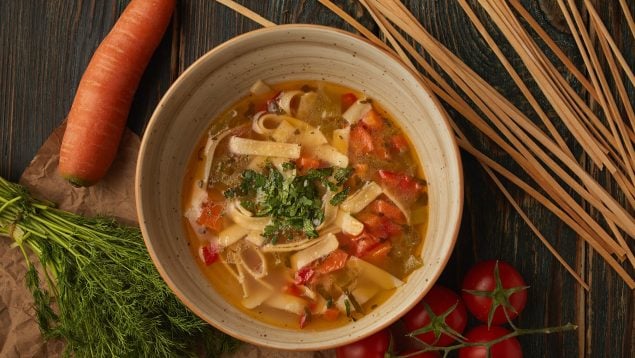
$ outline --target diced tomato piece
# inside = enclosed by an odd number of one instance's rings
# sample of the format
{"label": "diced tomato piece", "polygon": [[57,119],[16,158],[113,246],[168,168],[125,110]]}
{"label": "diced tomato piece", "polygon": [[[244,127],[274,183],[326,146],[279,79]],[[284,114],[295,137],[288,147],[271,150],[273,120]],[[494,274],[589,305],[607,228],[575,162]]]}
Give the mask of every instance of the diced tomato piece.
{"label": "diced tomato piece", "polygon": [[351,152],[355,155],[363,155],[372,152],[374,148],[372,135],[363,126],[358,124],[352,127],[350,135],[350,142],[349,144]]}
{"label": "diced tomato piece", "polygon": [[224,209],[224,205],[212,201],[208,201],[203,204],[201,214],[197,220],[197,223],[215,231],[218,232],[223,228],[223,223],[222,216]]}
{"label": "diced tomato piece", "polygon": [[381,130],[384,126],[384,122],[381,117],[375,110],[371,109],[371,110],[367,112],[362,116],[361,121],[365,127],[371,131],[377,131]]}
{"label": "diced tomato piece", "polygon": [[381,220],[380,216],[375,213],[371,212],[365,210],[355,216],[360,221],[365,224],[366,227],[376,227],[381,225]]}
{"label": "diced tomato piece", "polygon": [[341,103],[342,113],[356,102],[358,98],[357,97],[354,93],[346,93],[341,96]]}
{"label": "diced tomato piece", "polygon": [[386,200],[381,199],[377,199],[370,204],[370,209],[373,213],[381,215],[388,218],[393,221],[399,224],[404,224],[407,222],[405,217],[401,210],[397,206]]}
{"label": "diced tomato piece", "polygon": [[387,218],[383,217],[381,221],[381,226],[370,231],[374,235],[380,238],[385,239],[394,239],[402,235],[403,231],[402,226],[398,224]]}
{"label": "diced tomato piece", "polygon": [[373,145],[374,145],[373,155],[374,153],[378,158],[386,160],[390,160],[391,156],[390,152],[384,143],[380,140],[376,140]]}
{"label": "diced tomato piece", "polygon": [[385,216],[381,216],[376,214],[369,213],[357,218],[364,223],[368,233],[377,238],[382,239],[391,239],[402,234],[402,227]]}
{"label": "diced tomato piece", "polygon": [[294,282],[296,285],[303,284],[309,281],[315,274],[315,270],[308,265],[301,268],[297,271],[295,273]]}
{"label": "diced tomato piece", "polygon": [[320,274],[326,274],[340,269],[344,267],[349,255],[345,252],[339,249],[337,249],[329,254],[315,269],[316,272]]}
{"label": "diced tomato piece", "polygon": [[398,173],[385,170],[379,170],[378,173],[382,183],[388,187],[395,195],[404,200],[404,203],[409,204],[415,202],[426,186],[420,180],[404,173]]}
{"label": "diced tomato piece", "polygon": [[305,156],[302,156],[296,160],[296,166],[299,171],[303,173],[307,172],[311,169],[316,169],[320,167],[321,163],[319,159],[314,158]]}
{"label": "diced tomato piece", "polygon": [[368,173],[369,168],[368,164],[362,163],[357,163],[353,165],[354,170],[354,174],[357,176],[364,178]]}
{"label": "diced tomato piece", "polygon": [[208,266],[212,264],[218,260],[219,256],[219,246],[214,243],[210,243],[200,247],[199,251],[199,255],[204,264]]}
{"label": "diced tomato piece", "polygon": [[395,152],[402,153],[408,152],[409,148],[408,143],[406,139],[403,135],[399,134],[395,135],[393,135],[390,140],[392,148]]}
{"label": "diced tomato piece", "polygon": [[354,244],[354,250],[353,254],[358,257],[362,257],[369,251],[380,243],[379,239],[368,232],[364,231],[361,234],[353,238],[352,241]]}
{"label": "diced tomato piece", "polygon": [[333,321],[337,320],[340,314],[340,312],[338,308],[334,307],[330,307],[325,310],[323,314],[323,318],[328,321]]}
{"label": "diced tomato piece", "polygon": [[392,248],[392,243],[389,241],[385,241],[368,251],[364,258],[373,262],[374,263],[379,263],[385,260],[385,259]]}

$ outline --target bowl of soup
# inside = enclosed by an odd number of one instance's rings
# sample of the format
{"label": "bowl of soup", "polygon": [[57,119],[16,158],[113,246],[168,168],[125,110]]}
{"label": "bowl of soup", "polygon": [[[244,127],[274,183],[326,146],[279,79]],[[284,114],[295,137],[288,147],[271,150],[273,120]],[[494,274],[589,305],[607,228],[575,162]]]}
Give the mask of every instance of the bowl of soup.
{"label": "bowl of soup", "polygon": [[312,25],[286,25],[249,32],[218,46],[200,58],[177,79],[157,106],[142,140],[136,176],[136,197],[141,229],[150,254],[160,274],[177,296],[197,315],[219,329],[243,341],[274,348],[293,350],[322,350],[359,340],[391,324],[421,299],[439,277],[452,252],[459,227],[462,205],[462,173],[459,154],[445,112],[414,72],[385,51],[356,36],[340,30]]}

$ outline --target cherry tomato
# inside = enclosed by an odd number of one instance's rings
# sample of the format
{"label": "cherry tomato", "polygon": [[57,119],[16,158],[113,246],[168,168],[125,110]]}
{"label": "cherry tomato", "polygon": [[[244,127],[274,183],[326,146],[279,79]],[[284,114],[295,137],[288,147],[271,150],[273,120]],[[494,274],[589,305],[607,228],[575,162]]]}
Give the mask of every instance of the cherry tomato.
{"label": "cherry tomato", "polygon": [[[443,322],[453,330],[460,334],[464,331],[467,323],[467,312],[464,304],[460,297],[453,291],[440,285],[435,285],[418,304],[414,307],[404,316],[403,320],[406,327],[411,332],[431,324],[434,331],[428,332],[417,335],[418,338],[429,344],[439,346],[447,346],[455,340],[446,334],[441,334],[437,341],[435,331],[439,332],[439,328],[443,325]],[[425,306],[427,304],[430,308],[436,317],[430,317]],[[441,317],[446,316],[444,321]],[[451,310],[454,305],[456,305],[453,310]]]}
{"label": "cherry tomato", "polygon": [[[495,344],[491,347],[490,358],[522,358],[523,356],[521,347],[519,341],[514,337],[512,337]],[[476,327],[467,333],[466,336],[468,342],[487,342],[503,336],[510,332],[504,328],[497,326],[493,326],[489,328],[485,325],[481,325]],[[459,349],[459,358],[488,358],[486,346],[472,346]]]}
{"label": "cherry tomato", "polygon": [[390,344],[390,333],[385,329],[360,340],[347,345],[336,348],[336,358],[383,358],[387,352]]}
{"label": "cherry tomato", "polygon": [[[495,305],[495,309],[491,323],[498,325],[508,322],[502,307],[505,307],[510,319],[514,319],[524,309],[527,299],[526,283],[520,274],[509,264],[503,261],[491,260],[479,262],[471,268],[470,268],[464,278],[462,286],[463,291],[462,296],[470,312],[479,320],[488,323],[488,316],[493,304]],[[495,274],[495,268],[498,263],[498,274],[500,278],[500,285],[497,285]],[[478,294],[472,291],[481,291]]]}

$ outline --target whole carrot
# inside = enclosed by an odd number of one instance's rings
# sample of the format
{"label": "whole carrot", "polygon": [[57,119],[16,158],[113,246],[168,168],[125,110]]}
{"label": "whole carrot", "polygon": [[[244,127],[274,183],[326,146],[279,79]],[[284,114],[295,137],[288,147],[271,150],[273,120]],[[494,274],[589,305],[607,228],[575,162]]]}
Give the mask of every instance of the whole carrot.
{"label": "whole carrot", "polygon": [[75,186],[85,186],[94,184],[104,176],[115,157],[122,134],[125,127],[132,100],[142,75],[154,51],[158,45],[167,27],[174,9],[176,0],[132,0],[94,54],[80,82],[68,116],[66,129],[61,146],[59,168],[60,174]]}

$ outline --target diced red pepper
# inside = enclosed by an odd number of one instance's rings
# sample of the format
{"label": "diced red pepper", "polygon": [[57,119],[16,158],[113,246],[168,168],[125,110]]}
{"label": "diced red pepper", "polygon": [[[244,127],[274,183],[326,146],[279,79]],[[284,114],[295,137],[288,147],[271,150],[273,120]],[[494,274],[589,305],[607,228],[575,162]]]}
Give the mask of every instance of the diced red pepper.
{"label": "diced red pepper", "polygon": [[371,109],[362,116],[361,121],[366,128],[373,132],[381,130],[384,126],[384,122],[381,117],[375,110]]}
{"label": "diced red pepper", "polygon": [[303,284],[311,280],[311,279],[315,274],[315,270],[308,265],[301,268],[295,272],[294,283],[297,285]]}
{"label": "diced red pepper", "polygon": [[343,112],[356,102],[358,98],[357,97],[354,93],[346,93],[341,96],[341,104],[342,112]]}
{"label": "diced red pepper", "polygon": [[379,170],[378,173],[383,184],[385,185],[406,204],[411,204],[418,199],[419,195],[423,192],[425,185],[418,179],[403,173],[398,173],[385,170]]}
{"label": "diced red pepper", "polygon": [[199,255],[204,264],[208,266],[212,264],[218,260],[219,256],[219,246],[213,243],[210,243],[200,247],[199,251]]}
{"label": "diced red pepper", "polygon": [[325,310],[323,314],[323,318],[328,321],[333,321],[337,320],[340,314],[340,312],[338,308],[334,307],[330,307]]}
{"label": "diced red pepper", "polygon": [[354,245],[352,254],[358,257],[362,257],[369,251],[380,243],[380,240],[365,230],[359,235],[353,238],[352,241]]}
{"label": "diced red pepper", "polygon": [[339,249],[337,249],[329,254],[315,269],[316,272],[320,274],[326,274],[340,269],[344,267],[349,255],[345,252]]}
{"label": "diced red pepper", "polygon": [[395,135],[393,135],[390,139],[391,145],[393,150],[398,153],[404,153],[408,151],[409,147],[408,143],[406,139],[403,135],[399,134]]}
{"label": "diced red pepper", "polygon": [[298,170],[302,173],[306,173],[307,172],[311,169],[315,169],[320,168],[321,164],[320,160],[315,158],[304,156],[302,156],[296,160],[296,166]]}
{"label": "diced red pepper", "polygon": [[197,220],[197,223],[215,231],[218,232],[223,229],[223,223],[222,216],[224,209],[224,205],[212,201],[208,201],[203,204],[201,214]]}
{"label": "diced red pepper", "polygon": [[388,218],[396,223],[401,224],[406,224],[406,218],[402,212],[397,206],[386,200],[378,199],[373,201],[370,205],[370,209],[373,213],[381,215]]}
{"label": "diced red pepper", "polygon": [[390,241],[384,241],[369,251],[364,257],[365,259],[370,261],[373,263],[378,264],[384,261],[391,250],[392,249],[392,245]]}
{"label": "diced red pepper", "polygon": [[371,134],[361,125],[358,124],[352,127],[350,135],[350,149],[353,154],[358,156],[366,154],[372,152],[374,148],[373,139]]}
{"label": "diced red pepper", "polygon": [[387,217],[374,214],[370,213],[366,213],[363,215],[357,218],[364,223],[368,233],[374,237],[381,239],[391,239],[396,237],[402,234],[402,228],[399,224],[395,223]]}

